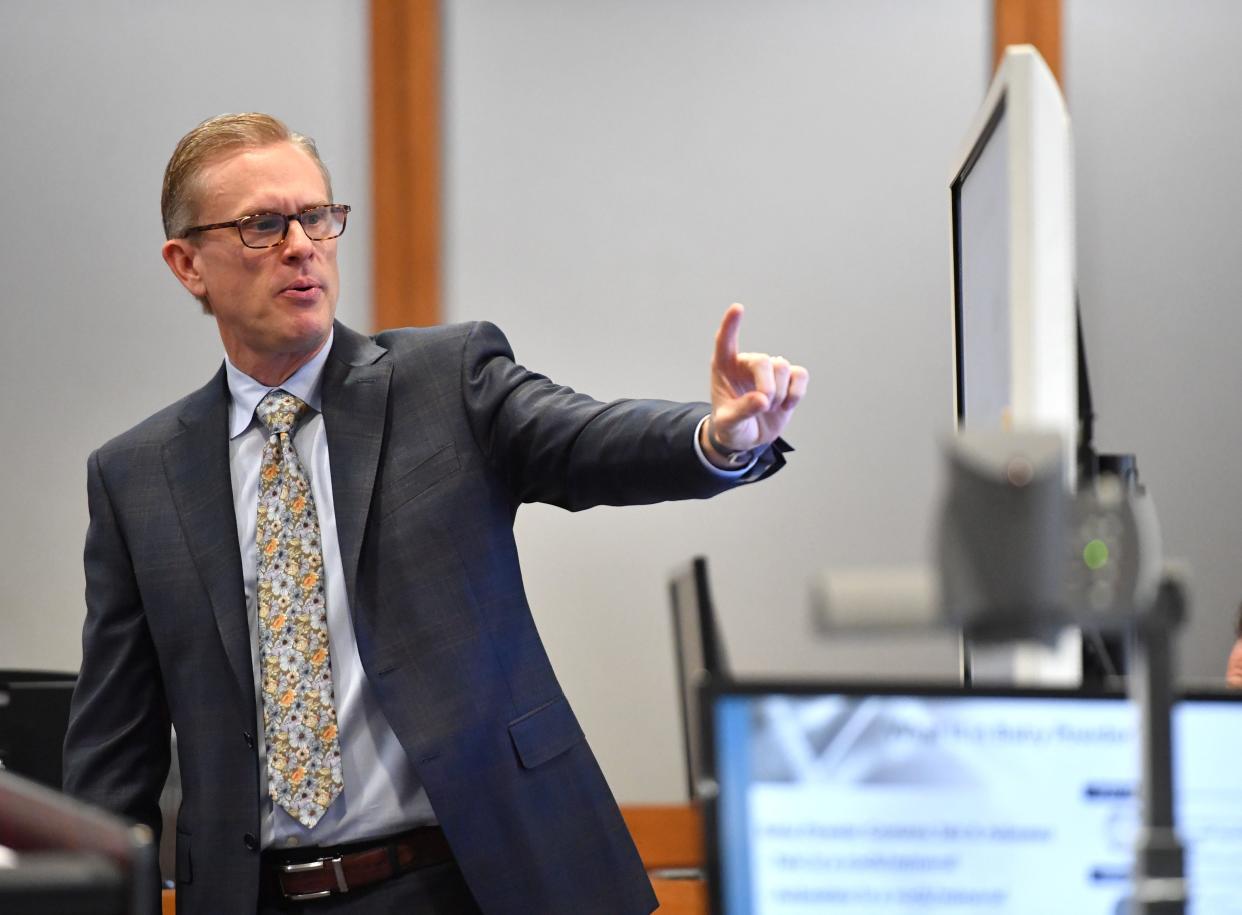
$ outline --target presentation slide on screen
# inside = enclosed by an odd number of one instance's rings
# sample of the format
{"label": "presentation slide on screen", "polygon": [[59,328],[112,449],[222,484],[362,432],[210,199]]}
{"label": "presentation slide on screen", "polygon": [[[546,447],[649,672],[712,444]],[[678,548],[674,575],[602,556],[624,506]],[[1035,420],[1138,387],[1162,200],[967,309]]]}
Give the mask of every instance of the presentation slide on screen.
{"label": "presentation slide on screen", "polygon": [[[1012,698],[819,696],[734,699],[721,711],[721,750],[735,750],[721,766],[725,912],[788,915],[811,913],[1071,913],[1111,915],[1125,911],[1139,813],[1137,712],[1127,701]],[[1189,911],[1201,915],[1242,912],[1242,782],[1233,777],[1242,749],[1242,704],[1181,704],[1175,720],[1179,831],[1188,850],[1188,874],[1194,895]]]}

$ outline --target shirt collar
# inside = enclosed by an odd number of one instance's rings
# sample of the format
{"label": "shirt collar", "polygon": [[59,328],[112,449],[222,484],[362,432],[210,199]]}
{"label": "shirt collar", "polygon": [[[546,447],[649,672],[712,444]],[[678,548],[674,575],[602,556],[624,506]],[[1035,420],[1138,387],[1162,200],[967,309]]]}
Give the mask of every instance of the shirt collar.
{"label": "shirt collar", "polygon": [[225,359],[226,376],[231,400],[229,437],[234,438],[246,431],[254,417],[255,409],[266,394],[273,390],[279,389],[296,396],[317,412],[321,412],[321,383],[324,366],[333,343],[334,328],[324,345],[314,357],[278,386],[265,385],[244,373],[233,364],[226,354]]}

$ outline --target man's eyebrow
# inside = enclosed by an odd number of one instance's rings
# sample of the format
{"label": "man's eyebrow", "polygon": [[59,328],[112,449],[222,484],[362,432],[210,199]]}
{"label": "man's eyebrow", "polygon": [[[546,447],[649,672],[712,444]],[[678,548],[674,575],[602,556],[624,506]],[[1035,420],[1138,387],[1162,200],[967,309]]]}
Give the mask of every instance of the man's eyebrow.
{"label": "man's eyebrow", "polygon": [[[237,218],[241,218],[251,215],[266,215],[270,214],[279,215],[286,215],[286,211],[280,205],[272,205],[265,207],[257,206],[239,214]],[[323,200],[302,205],[292,212],[299,213],[313,208],[331,205],[332,201],[327,200]]]}

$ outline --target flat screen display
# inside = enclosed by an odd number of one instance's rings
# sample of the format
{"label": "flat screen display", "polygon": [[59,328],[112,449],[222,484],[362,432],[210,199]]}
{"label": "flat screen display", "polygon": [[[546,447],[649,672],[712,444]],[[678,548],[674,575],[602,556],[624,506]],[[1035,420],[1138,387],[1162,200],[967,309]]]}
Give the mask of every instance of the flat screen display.
{"label": "flat screen display", "polygon": [[[719,795],[709,815],[713,886],[718,911],[730,915],[948,913],[1113,915],[1125,911],[1139,810],[1136,789],[1139,766],[1137,709],[1124,698],[945,690],[880,693],[843,689],[835,692],[716,692],[711,700],[712,744]],[[1242,701],[1206,697],[1181,699],[1174,716],[1177,826],[1186,850],[1192,914],[1213,915],[1242,911],[1242,787],[1235,771],[1242,754]]]}

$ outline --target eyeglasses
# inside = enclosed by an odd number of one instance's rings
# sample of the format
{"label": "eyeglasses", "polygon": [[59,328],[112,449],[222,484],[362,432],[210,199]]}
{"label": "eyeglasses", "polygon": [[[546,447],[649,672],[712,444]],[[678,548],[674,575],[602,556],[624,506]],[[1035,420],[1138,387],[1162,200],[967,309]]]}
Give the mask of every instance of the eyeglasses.
{"label": "eyeglasses", "polygon": [[300,223],[306,236],[313,241],[322,241],[338,237],[344,232],[351,207],[343,204],[325,204],[306,208],[295,214],[262,213],[244,216],[232,221],[191,227],[184,231],[183,238],[192,233],[225,228],[236,228],[243,244],[248,247],[258,249],[279,246],[285,242],[291,220],[295,220]]}

